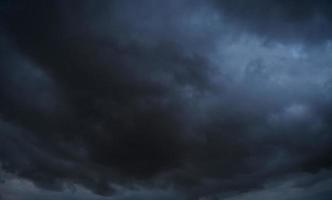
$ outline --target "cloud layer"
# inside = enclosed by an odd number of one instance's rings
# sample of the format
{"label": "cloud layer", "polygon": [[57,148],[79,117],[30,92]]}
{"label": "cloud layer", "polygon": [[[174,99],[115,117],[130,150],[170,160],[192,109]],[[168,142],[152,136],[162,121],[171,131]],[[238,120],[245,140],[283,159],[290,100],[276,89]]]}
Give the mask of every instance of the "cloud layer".
{"label": "cloud layer", "polygon": [[250,1],[226,1],[173,0],[165,2],[145,0],[139,2],[127,1],[68,1],[16,0],[1,3],[0,83],[0,160],[3,170],[20,178],[26,179],[43,189],[60,191],[71,185],[78,185],[101,195],[115,195],[124,191],[118,188],[156,188],[167,191],[172,187],[173,197],[180,193],[189,198],[205,196],[236,194],[253,190],[275,190],[265,186],[305,172],[319,177],[313,181],[317,183],[331,175],[318,176],[322,171],[331,169],[332,140],[330,120],[332,116],[331,101],[332,60],[330,3],[326,1]]}

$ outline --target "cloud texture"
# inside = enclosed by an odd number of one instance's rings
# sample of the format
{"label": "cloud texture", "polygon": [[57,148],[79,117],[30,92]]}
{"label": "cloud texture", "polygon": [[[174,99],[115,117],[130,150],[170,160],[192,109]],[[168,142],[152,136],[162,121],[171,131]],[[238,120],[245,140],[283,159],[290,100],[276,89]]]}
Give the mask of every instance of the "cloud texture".
{"label": "cloud texture", "polygon": [[282,182],[289,183],[289,177],[313,176],[311,184],[304,184],[295,187],[315,189],[312,185],[327,183],[332,174],[325,172],[331,169],[332,137],[331,132],[332,106],[331,85],[332,81],[331,4],[328,0],[312,1],[258,1],[196,0],[144,1],[32,0],[1,1],[0,8],[0,67],[0,161],[5,172],[12,174],[18,179],[24,179],[45,190],[61,191],[74,185],[85,188],[98,195],[111,196],[122,194],[134,199],[135,193],[127,192],[136,188],[154,188],[158,192],[170,192],[170,198],[192,198],[205,197],[250,199],[250,195],[238,197],[240,193],[256,190],[268,193],[279,189],[268,185]]}

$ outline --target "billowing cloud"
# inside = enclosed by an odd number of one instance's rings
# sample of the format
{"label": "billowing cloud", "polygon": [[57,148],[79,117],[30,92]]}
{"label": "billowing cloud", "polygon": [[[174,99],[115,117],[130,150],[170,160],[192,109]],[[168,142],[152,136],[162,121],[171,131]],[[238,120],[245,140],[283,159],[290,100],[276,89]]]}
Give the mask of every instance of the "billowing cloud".
{"label": "billowing cloud", "polygon": [[214,0],[215,5],[217,5],[225,17],[232,21],[246,31],[253,31],[257,33],[263,38],[283,40],[288,42],[293,41],[303,42],[311,44],[319,43],[323,41],[330,40],[332,35],[331,28],[332,18],[331,11],[332,5],[330,1],[326,0],[313,1],[311,0],[298,1],[276,0],[269,0],[265,1],[255,0],[250,1],[240,0]]}
{"label": "billowing cloud", "polygon": [[166,198],[208,198],[218,195],[239,197],[240,193],[256,190],[265,194],[276,189],[265,186],[277,182],[287,183],[289,177],[305,173],[316,177],[315,182],[325,184],[323,179],[331,175],[323,170],[330,170],[332,149],[331,126],[331,86],[332,69],[330,31],[328,27],[331,17],[327,10],[330,5],[327,1],[304,1],[300,4],[272,1],[263,2],[225,1],[172,0],[166,2],[145,0],[137,2],[129,1],[40,1],[15,0],[1,4],[1,30],[0,107],[1,111],[0,132],[0,160],[3,170],[15,177],[12,181],[27,180],[35,192],[42,193],[48,190],[67,192],[68,185],[91,191],[106,198],[128,198],[160,195]]}

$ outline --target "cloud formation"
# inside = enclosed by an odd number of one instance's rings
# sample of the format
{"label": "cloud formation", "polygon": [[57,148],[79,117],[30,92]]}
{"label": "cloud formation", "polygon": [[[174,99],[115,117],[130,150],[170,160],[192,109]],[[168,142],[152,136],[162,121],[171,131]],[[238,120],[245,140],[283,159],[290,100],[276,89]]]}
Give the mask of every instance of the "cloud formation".
{"label": "cloud formation", "polygon": [[294,41],[309,43],[313,44],[332,39],[331,38],[332,34],[331,30],[332,16],[330,11],[332,7],[331,1],[323,0],[316,1],[310,0],[298,1],[276,0],[261,1],[259,0],[248,1],[242,0],[215,0],[214,3],[218,6],[225,17],[242,27],[241,29],[252,31],[260,34],[260,36],[272,39],[285,40],[289,42]]}
{"label": "cloud formation", "polygon": [[[146,0],[137,2],[129,1],[81,1],[69,0],[33,1],[16,0],[1,3],[1,24],[0,113],[0,160],[3,170],[47,190],[60,191],[71,185],[78,185],[88,189],[99,195],[112,196],[125,191],[118,188],[155,187],[159,190],[171,188],[178,192],[189,198],[204,196],[237,194],[254,190],[264,190],[266,184],[286,180],[288,176],[304,173],[316,175],[330,169],[332,148],[331,128],[331,79],[332,75],[331,44],[331,15],[328,9],[332,5],[327,1],[303,1],[296,3],[285,1],[224,1],[172,0],[167,2]],[[315,179],[317,183],[331,174]]]}

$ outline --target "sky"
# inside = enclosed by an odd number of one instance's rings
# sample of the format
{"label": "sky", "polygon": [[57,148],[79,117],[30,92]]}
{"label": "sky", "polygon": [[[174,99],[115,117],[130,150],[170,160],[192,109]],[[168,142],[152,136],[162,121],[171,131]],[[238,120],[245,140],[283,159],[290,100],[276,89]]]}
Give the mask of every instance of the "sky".
{"label": "sky", "polygon": [[325,0],[126,0],[0,0],[0,200],[148,200],[153,199],[172,200],[331,200],[332,193],[332,1]]}

